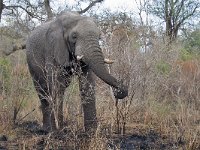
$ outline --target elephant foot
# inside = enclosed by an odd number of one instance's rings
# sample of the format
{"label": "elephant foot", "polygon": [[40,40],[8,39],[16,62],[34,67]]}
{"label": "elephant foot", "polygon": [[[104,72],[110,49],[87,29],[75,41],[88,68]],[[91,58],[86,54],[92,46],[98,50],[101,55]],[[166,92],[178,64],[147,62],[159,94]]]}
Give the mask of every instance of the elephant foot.
{"label": "elephant foot", "polygon": [[55,117],[53,113],[52,114],[51,109],[48,108],[48,109],[45,110],[45,109],[42,110],[43,114],[43,128],[42,126],[43,130],[45,130],[49,132],[55,131],[57,129]]}
{"label": "elephant foot", "polygon": [[59,117],[58,123],[58,127],[59,129],[63,129],[64,125],[64,121],[63,117]]}
{"label": "elephant foot", "polygon": [[49,132],[53,131],[52,130],[51,126],[52,125],[43,123],[42,130]]}
{"label": "elephant foot", "polygon": [[97,121],[85,121],[85,133],[89,135],[89,136],[93,136],[96,132],[97,128]]}
{"label": "elephant foot", "polygon": [[56,124],[56,120],[54,114],[51,114],[51,130],[54,131],[56,131],[59,127],[57,122]]}
{"label": "elephant foot", "polygon": [[40,135],[46,135],[50,132],[47,130],[42,128],[40,129],[36,131],[35,130],[35,134]]}

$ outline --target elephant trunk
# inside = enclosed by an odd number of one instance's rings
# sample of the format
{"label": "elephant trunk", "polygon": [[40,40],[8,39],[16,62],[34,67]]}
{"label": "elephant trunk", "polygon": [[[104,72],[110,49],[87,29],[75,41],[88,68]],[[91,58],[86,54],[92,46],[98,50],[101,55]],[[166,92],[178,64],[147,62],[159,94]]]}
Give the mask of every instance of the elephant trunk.
{"label": "elephant trunk", "polygon": [[97,39],[89,38],[85,38],[88,40],[85,45],[86,48],[83,54],[83,62],[85,62],[97,76],[101,79],[106,83],[111,86],[114,87],[114,96],[117,98],[121,99],[127,96],[128,94],[128,87],[123,85],[121,81],[120,82],[115,78],[111,75],[109,73],[106,67],[104,59],[103,54],[100,47]]}
{"label": "elephant trunk", "polygon": [[109,73],[106,67],[104,59],[102,52],[100,48],[96,46],[97,47],[92,47],[94,48],[93,51],[95,53],[91,53],[89,57],[90,57],[88,62],[89,66],[96,75],[106,83],[113,87],[118,88],[118,83],[117,78],[116,80],[113,76],[112,77]]}
{"label": "elephant trunk", "polygon": [[111,76],[105,66],[106,65],[98,64],[93,64],[92,63],[91,68],[96,75],[106,83],[110,85],[111,86],[115,87],[116,88],[118,87],[118,83],[116,79],[112,76]]}

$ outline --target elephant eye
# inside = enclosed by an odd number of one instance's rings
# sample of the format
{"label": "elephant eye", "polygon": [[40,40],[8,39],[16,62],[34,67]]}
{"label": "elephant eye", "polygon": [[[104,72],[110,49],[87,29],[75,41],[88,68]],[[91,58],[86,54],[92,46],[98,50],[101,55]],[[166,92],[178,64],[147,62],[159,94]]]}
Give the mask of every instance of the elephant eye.
{"label": "elephant eye", "polygon": [[69,36],[69,40],[70,42],[75,44],[77,39],[77,33],[76,32],[72,32]]}
{"label": "elephant eye", "polygon": [[99,40],[103,39],[102,38],[102,34],[100,32],[99,36]]}
{"label": "elephant eye", "polygon": [[77,33],[75,32],[73,32],[71,36],[72,40],[75,42],[77,38]]}

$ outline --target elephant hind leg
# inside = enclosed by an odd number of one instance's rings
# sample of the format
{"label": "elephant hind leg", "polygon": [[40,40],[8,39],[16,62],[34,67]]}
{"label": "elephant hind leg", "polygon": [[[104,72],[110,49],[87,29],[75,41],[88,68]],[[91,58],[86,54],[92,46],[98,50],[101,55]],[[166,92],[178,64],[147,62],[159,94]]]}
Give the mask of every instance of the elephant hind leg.
{"label": "elephant hind leg", "polygon": [[50,109],[48,101],[45,99],[40,99],[41,103],[41,109],[43,117],[43,129],[47,131],[51,131],[52,130],[51,123],[51,109]]}

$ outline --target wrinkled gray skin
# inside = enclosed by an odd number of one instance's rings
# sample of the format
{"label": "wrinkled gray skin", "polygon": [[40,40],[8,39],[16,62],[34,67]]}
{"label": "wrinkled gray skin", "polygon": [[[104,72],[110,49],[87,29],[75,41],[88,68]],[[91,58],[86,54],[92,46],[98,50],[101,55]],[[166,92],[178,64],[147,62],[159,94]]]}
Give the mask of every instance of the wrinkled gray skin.
{"label": "wrinkled gray skin", "polygon": [[[72,12],[62,12],[57,18],[38,27],[31,33],[26,43],[27,53],[27,60],[30,72],[37,92],[41,102],[41,108],[43,116],[43,128],[48,131],[51,131],[63,127],[63,99],[64,91],[70,83],[71,76],[78,73],[79,77],[79,81],[80,93],[84,115],[84,123],[85,131],[88,132],[96,129],[97,125],[95,101],[94,82],[92,72],[93,72],[101,79],[115,89],[114,92],[115,97],[121,99],[128,95],[127,87],[123,85],[112,76],[109,73],[104,62],[104,57],[100,48],[98,40],[99,40],[100,32],[93,20],[88,17],[84,17]],[[76,59],[77,56],[84,56],[80,61]],[[57,110],[58,113],[56,114],[51,110]],[[55,118],[57,118],[58,125],[57,127]]]}

